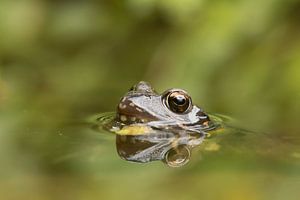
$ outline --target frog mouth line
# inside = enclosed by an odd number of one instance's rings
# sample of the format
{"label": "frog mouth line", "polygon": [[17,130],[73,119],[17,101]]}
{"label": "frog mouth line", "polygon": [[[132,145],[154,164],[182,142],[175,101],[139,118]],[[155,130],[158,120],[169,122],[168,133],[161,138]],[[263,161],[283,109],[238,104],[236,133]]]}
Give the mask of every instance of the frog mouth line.
{"label": "frog mouth line", "polygon": [[205,134],[205,132],[213,130],[219,127],[218,126],[218,125],[211,121],[210,121],[206,124],[197,124],[199,123],[191,124],[182,124],[177,122],[176,120],[172,121],[162,121],[157,119],[141,118],[137,118],[136,116],[132,115],[124,115],[119,113],[118,115],[117,113],[116,119],[125,125],[132,125],[136,124],[151,128],[151,129],[160,130],[176,133],[176,132],[185,131],[192,133],[198,133]]}

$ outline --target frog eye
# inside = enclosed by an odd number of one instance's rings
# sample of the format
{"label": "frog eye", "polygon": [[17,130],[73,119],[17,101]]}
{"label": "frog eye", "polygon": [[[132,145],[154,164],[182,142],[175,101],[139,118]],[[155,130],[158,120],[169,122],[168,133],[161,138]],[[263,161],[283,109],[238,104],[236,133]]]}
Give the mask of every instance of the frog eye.
{"label": "frog eye", "polygon": [[171,111],[181,114],[185,112],[190,108],[191,104],[191,99],[189,95],[184,91],[180,90],[174,90],[167,93],[165,100],[165,102],[167,106]]}

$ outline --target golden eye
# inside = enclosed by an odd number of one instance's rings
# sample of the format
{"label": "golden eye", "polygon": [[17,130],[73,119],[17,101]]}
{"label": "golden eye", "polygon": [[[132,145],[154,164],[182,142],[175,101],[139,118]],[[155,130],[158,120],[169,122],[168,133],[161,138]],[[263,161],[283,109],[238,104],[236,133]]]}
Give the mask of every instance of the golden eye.
{"label": "golden eye", "polygon": [[191,99],[184,91],[180,91],[181,90],[177,91],[172,91],[168,93],[166,97],[165,102],[168,108],[172,111],[180,114],[185,112],[190,108],[191,104]]}

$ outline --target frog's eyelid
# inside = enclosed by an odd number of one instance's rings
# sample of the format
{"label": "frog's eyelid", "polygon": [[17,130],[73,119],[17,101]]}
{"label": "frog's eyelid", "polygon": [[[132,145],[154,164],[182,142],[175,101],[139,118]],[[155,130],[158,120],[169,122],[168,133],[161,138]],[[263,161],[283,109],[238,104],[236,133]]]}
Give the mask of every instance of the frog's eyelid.
{"label": "frog's eyelid", "polygon": [[173,88],[169,89],[163,92],[163,96],[169,94],[169,93],[178,92],[183,93],[190,97],[190,96],[187,91],[186,91],[182,89],[176,88]]}

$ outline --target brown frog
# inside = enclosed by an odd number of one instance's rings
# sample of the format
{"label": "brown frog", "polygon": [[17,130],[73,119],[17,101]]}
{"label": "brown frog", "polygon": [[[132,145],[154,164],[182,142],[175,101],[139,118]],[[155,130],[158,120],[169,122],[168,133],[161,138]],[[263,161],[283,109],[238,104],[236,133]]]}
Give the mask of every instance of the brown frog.
{"label": "brown frog", "polygon": [[181,89],[171,89],[167,90],[161,94],[156,93],[149,83],[141,81],[130,89],[120,101],[117,108],[117,112],[115,120],[121,128],[130,125],[145,125],[153,129],[174,131],[179,132],[186,131],[203,133],[204,130],[208,130],[213,128],[213,124],[207,114],[203,110],[192,103],[192,99],[187,92]]}
{"label": "brown frog", "polygon": [[128,161],[144,163],[153,161],[160,160],[172,167],[179,167],[184,165],[188,162],[193,148],[200,145],[209,134],[209,131],[217,129],[217,124],[212,115],[212,119],[200,108],[192,103],[192,99],[188,93],[181,89],[170,89],[160,94],[153,89],[149,83],[141,81],[130,89],[121,99],[117,107],[117,111],[113,120],[106,124],[105,128],[116,133],[116,143],[117,151],[120,157]]}

